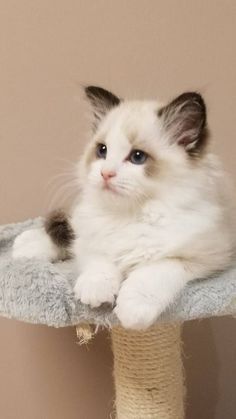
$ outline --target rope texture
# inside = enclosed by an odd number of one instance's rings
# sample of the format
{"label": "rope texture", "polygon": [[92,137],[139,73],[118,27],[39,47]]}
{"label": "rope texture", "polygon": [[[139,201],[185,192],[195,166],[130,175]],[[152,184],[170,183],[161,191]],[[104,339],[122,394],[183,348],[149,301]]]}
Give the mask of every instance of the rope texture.
{"label": "rope texture", "polygon": [[185,392],[183,374],[183,369],[181,355],[181,326],[177,324],[161,324],[143,332],[129,331],[119,327],[114,327],[112,331],[112,340],[114,359],[114,375],[116,394],[116,411],[117,419],[184,419],[184,400]]}

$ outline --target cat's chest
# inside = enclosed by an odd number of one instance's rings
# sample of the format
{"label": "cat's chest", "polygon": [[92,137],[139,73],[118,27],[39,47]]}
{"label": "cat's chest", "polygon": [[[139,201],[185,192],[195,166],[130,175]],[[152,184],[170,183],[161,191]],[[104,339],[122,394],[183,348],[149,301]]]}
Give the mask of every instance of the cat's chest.
{"label": "cat's chest", "polygon": [[98,251],[109,256],[118,263],[131,265],[139,260],[144,258],[148,260],[152,258],[160,252],[164,244],[164,232],[168,222],[167,218],[162,211],[155,208],[150,207],[145,209],[137,216],[118,216],[103,214],[101,212],[93,210],[88,211],[79,211],[77,215],[76,230],[81,242],[81,245],[86,247],[87,251],[93,253]]}

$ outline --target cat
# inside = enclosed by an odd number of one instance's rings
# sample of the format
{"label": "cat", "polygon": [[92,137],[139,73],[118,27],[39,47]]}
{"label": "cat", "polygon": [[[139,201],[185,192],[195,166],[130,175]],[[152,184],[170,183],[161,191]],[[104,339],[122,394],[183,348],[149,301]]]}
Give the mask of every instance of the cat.
{"label": "cat", "polygon": [[13,257],[38,257],[54,261],[72,255],[78,264],[79,274],[74,289],[76,299],[93,307],[97,307],[104,303],[111,303],[123,327],[133,329],[145,329],[154,324],[159,315],[166,310],[189,281],[207,276],[224,269],[231,263],[235,245],[233,210],[230,183],[217,158],[209,150],[209,133],[207,125],[206,105],[201,95],[195,92],[184,93],[164,105],[154,100],[142,101],[124,100],[99,86],[89,86],[84,89],[93,111],[93,132],[91,141],[87,145],[78,165],[77,177],[81,190],[79,199],[68,216],[59,210],[48,217],[43,228],[24,232],[16,238],[13,248]]}

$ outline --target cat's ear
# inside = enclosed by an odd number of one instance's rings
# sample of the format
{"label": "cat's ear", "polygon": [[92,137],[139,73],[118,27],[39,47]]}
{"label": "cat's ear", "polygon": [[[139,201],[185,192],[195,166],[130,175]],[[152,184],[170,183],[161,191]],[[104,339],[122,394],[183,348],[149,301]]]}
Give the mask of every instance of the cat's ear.
{"label": "cat's ear", "polygon": [[158,115],[162,120],[164,131],[171,143],[176,143],[183,147],[189,155],[199,155],[206,143],[207,138],[206,117],[206,106],[204,101],[200,94],[193,92],[189,92],[181,94],[167,105],[158,110]]}
{"label": "cat's ear", "polygon": [[94,123],[95,129],[99,123],[104,116],[108,113],[108,111],[115,107],[119,105],[121,101],[122,100],[112,93],[100,87],[96,86],[88,86],[84,88],[87,99],[88,98],[92,106],[94,117]]}

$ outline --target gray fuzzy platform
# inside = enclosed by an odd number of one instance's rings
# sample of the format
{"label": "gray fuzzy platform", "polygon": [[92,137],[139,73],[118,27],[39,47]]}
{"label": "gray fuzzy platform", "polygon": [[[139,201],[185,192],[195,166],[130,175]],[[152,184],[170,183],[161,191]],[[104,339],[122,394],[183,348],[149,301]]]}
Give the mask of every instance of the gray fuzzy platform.
{"label": "gray fuzzy platform", "polygon": [[[42,224],[42,219],[38,218],[23,223],[0,226],[0,315],[8,318],[12,318],[27,322],[44,324],[56,327],[75,325],[82,322],[87,322],[100,325],[109,326],[117,322],[110,306],[103,306],[95,310],[75,301],[73,293],[73,284],[76,278],[73,262],[50,263],[37,260],[12,260],[11,255],[11,249],[14,238],[21,232],[26,229],[37,227]],[[195,281],[189,284],[173,305],[161,317],[158,321],[174,321],[179,320],[184,321],[199,318],[224,315],[228,314],[232,315],[236,313],[236,267],[232,267],[225,272],[210,278]]]}

